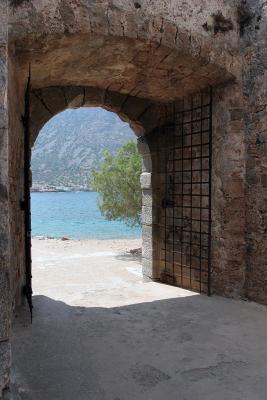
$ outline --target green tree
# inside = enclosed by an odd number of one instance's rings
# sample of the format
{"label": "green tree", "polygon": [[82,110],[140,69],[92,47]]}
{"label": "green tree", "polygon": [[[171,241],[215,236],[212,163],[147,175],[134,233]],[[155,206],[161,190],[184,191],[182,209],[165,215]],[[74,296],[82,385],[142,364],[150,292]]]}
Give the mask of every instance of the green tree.
{"label": "green tree", "polygon": [[142,167],[141,157],[138,152],[137,146],[135,142],[129,142],[120,148],[115,157],[107,151],[104,152],[104,158],[98,169],[92,171],[90,179],[90,185],[92,189],[100,194],[98,201],[98,205],[101,212],[104,217],[109,220],[120,220],[124,221],[130,226],[137,226],[141,224],[141,213],[142,197],[140,183],[140,178]]}

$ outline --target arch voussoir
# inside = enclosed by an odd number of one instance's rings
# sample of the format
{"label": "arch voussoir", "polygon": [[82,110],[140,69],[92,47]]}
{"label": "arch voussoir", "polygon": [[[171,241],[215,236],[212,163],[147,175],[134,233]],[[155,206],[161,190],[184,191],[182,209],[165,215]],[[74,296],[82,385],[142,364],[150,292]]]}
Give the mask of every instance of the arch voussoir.
{"label": "arch voussoir", "polygon": [[68,86],[66,87],[52,87],[40,89],[36,89],[32,91],[31,104],[31,128],[32,142],[34,142],[42,126],[53,116],[67,108],[90,107],[101,107],[109,111],[116,112],[121,119],[129,124],[137,136],[148,134],[154,129],[157,124],[162,106],[145,99],[135,97],[120,93],[93,87]]}

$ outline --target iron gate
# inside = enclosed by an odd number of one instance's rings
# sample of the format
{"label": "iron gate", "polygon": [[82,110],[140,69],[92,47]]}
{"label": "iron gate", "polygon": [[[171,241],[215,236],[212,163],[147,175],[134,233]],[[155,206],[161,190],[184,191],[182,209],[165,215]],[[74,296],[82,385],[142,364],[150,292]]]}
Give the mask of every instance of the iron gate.
{"label": "iron gate", "polygon": [[212,155],[212,89],[208,89],[183,100],[180,109],[173,112],[172,123],[164,127],[165,147],[165,196],[163,202],[165,227],[164,248],[164,268],[161,274],[161,281],[210,295],[211,247],[211,177]]}

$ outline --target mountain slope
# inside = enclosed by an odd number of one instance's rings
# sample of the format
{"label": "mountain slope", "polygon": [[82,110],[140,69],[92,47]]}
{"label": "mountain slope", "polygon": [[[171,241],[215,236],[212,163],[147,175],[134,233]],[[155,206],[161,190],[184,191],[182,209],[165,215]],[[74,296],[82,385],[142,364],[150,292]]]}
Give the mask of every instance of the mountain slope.
{"label": "mountain slope", "polygon": [[75,110],[67,110],[59,114],[53,118],[42,128],[36,141],[32,153],[33,188],[58,187],[65,187],[76,190],[86,188],[90,171],[93,167],[97,167],[102,158],[103,150],[107,149],[113,154],[125,143],[131,140],[135,140],[135,136],[127,123],[122,122],[116,114],[104,110],[100,108],[82,108]]}

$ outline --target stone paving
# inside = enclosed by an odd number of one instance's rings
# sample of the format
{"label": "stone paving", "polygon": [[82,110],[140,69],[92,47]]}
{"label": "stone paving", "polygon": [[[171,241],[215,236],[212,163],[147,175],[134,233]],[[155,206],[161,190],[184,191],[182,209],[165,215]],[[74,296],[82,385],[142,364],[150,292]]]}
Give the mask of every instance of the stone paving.
{"label": "stone paving", "polygon": [[48,242],[34,244],[34,321],[30,326],[27,309],[15,320],[13,338],[13,382],[14,399],[31,400],[143,400],[158,400],[164,398],[168,400],[226,400],[265,400],[267,389],[266,377],[267,365],[266,333],[267,329],[267,307],[253,303],[200,295],[174,287],[152,282],[143,282],[140,263],[131,256],[113,250],[93,247],[86,253],[87,247],[63,242],[56,249]]}

